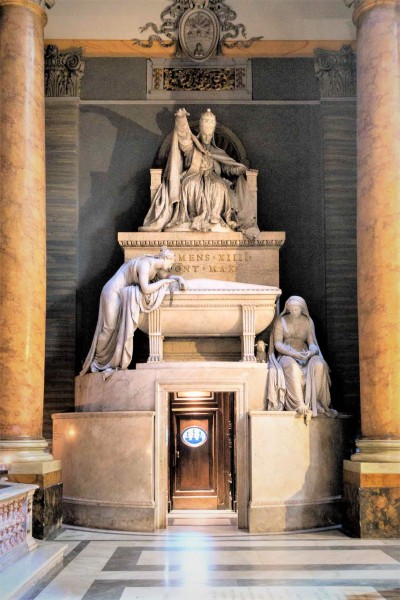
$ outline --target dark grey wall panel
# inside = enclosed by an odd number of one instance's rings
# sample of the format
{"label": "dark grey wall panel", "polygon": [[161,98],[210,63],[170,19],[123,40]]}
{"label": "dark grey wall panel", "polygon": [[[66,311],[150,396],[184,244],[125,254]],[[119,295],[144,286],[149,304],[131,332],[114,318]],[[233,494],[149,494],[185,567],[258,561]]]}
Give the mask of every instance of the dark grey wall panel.
{"label": "dark grey wall panel", "polygon": [[[324,339],[325,325],[325,290],[324,223],[322,178],[322,147],[320,106],[307,104],[265,105],[215,105],[205,102],[204,106],[185,104],[193,118],[197,119],[204,108],[210,106],[216,114],[219,121],[233,130],[242,141],[247,151],[251,167],[259,170],[259,223],[262,230],[283,230],[287,232],[287,240],[281,255],[281,284],[285,298],[293,293],[306,297],[315,320],[321,343]],[[175,106],[144,104],[104,105],[88,104],[81,107],[80,144],[79,271],[78,296],[78,368],[85,357],[94,331],[101,288],[122,262],[123,256],[117,242],[117,232],[122,231],[136,231],[141,224],[149,206],[149,172],[162,140],[173,128]]]}
{"label": "dark grey wall panel", "polygon": [[252,59],[252,65],[253,87],[253,100],[318,100],[320,96],[319,88],[314,71],[314,59],[304,58],[275,58],[271,59]]}
{"label": "dark grey wall panel", "polygon": [[74,408],[74,377],[76,321],[76,257],[77,205],[78,175],[78,131],[79,111],[77,99],[46,99],[46,162],[47,188],[47,301],[46,334],[45,388],[44,405],[44,436],[48,439],[52,437],[51,413],[67,411]]}
{"label": "dark grey wall panel", "polygon": [[357,202],[356,153],[356,103],[351,101],[326,101],[322,102],[324,154],[325,231],[326,239],[326,298],[328,349],[326,358],[331,366],[335,392],[341,408],[358,415],[359,393],[358,339],[357,322],[357,268],[356,245],[356,206]]}
{"label": "dark grey wall panel", "polygon": [[138,58],[90,58],[86,59],[85,74],[81,82],[81,100],[140,100],[146,98],[147,81],[146,78],[146,59]]}

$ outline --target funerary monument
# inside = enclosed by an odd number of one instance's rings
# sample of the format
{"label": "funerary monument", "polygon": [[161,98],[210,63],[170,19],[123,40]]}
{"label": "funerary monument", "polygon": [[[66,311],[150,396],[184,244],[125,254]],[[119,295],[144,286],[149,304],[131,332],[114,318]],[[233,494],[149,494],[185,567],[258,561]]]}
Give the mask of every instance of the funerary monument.
{"label": "funerary monument", "polygon": [[[125,262],[104,286],[100,298],[98,321],[91,348],[76,382],[76,413],[54,415],[54,453],[63,460],[65,522],[93,527],[149,531],[166,526],[167,511],[174,508],[238,510],[238,527],[258,531],[283,531],[336,524],[339,517],[341,464],[344,448],[346,420],[331,407],[329,370],[318,345],[313,322],[303,298],[291,297],[280,316],[275,316],[279,297],[279,251],[285,240],[284,232],[260,232],[257,223],[257,173],[215,143],[217,119],[209,108],[201,114],[198,135],[193,133],[184,107],[175,112],[175,125],[163,169],[151,169],[148,212],[138,233],[120,232],[118,240],[124,251]],[[135,355],[136,330],[145,332],[148,346]],[[255,347],[270,344],[264,362],[256,358]],[[225,148],[232,148],[234,138],[225,129]],[[272,451],[265,456],[265,439]]]}

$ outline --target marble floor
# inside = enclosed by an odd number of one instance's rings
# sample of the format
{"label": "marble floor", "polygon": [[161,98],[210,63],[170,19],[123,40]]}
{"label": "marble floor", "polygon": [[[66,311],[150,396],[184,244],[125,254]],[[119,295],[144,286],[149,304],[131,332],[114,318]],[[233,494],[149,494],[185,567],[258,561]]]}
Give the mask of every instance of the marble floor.
{"label": "marble floor", "polygon": [[328,530],[278,535],[254,535],[238,530],[235,513],[215,511],[177,511],[170,514],[168,529],[154,534],[136,534],[65,527],[54,536],[55,541],[68,545],[63,564],[53,569],[44,580],[23,596],[22,600],[275,600],[400,600],[400,540],[360,540],[347,537],[339,530]]}

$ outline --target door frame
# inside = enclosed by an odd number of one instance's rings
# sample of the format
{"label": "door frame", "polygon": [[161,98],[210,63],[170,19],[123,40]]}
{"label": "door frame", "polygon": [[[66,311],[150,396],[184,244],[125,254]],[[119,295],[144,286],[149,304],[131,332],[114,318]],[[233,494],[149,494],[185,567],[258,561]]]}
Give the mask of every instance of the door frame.
{"label": "door frame", "polygon": [[155,382],[155,462],[154,466],[155,482],[154,490],[155,512],[155,528],[167,528],[167,522],[169,482],[168,476],[169,462],[169,415],[170,407],[169,394],[175,392],[182,392],[195,389],[199,391],[227,392],[234,394],[235,425],[236,463],[236,477],[238,524],[239,529],[248,529],[248,506],[250,498],[249,481],[249,455],[248,396],[246,383],[218,383],[214,380],[204,380],[194,385],[193,378],[187,381],[180,379],[178,384],[160,380]]}

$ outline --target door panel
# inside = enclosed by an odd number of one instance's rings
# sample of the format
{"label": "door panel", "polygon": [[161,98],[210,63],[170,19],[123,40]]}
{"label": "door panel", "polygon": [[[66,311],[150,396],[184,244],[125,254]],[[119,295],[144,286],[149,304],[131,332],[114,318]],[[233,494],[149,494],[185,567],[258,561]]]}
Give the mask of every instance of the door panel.
{"label": "door panel", "polygon": [[170,457],[170,507],[174,509],[228,509],[234,507],[234,490],[232,484],[234,477],[234,399],[232,394],[219,392],[212,394],[212,398],[195,400],[188,398],[179,398],[171,394],[170,427],[171,432]]}
{"label": "door panel", "polygon": [[215,479],[214,442],[214,413],[201,415],[197,414],[178,414],[173,415],[175,437],[175,468],[173,478],[172,496],[173,508],[178,509],[212,509],[217,508],[217,498],[214,483]]}
{"label": "door panel", "polygon": [[177,447],[178,451],[177,464],[176,489],[180,491],[213,491],[213,452],[212,434],[213,430],[212,421],[212,415],[194,418],[190,416],[177,415]]}

